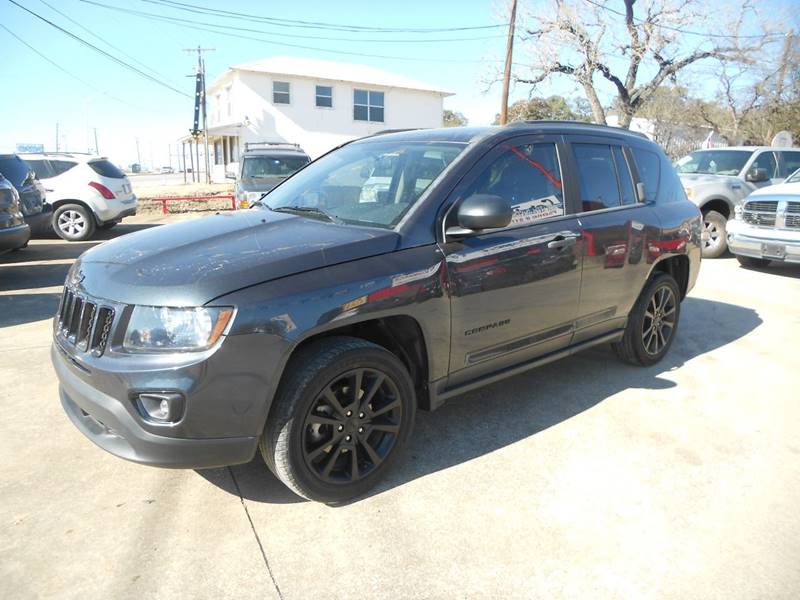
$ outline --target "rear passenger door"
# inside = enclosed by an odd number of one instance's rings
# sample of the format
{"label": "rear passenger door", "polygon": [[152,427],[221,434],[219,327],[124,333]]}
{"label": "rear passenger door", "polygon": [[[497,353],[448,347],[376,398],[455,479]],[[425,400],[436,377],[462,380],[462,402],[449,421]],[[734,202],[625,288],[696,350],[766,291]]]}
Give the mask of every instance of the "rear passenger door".
{"label": "rear passenger door", "polygon": [[[647,260],[648,238],[657,239],[660,225],[652,204],[640,200],[636,191],[637,169],[631,149],[618,140],[592,136],[569,136],[573,171],[577,180],[579,195],[578,221],[581,232],[582,277],[579,303],[573,343],[579,343],[624,327],[627,316],[641,289],[649,271]],[[649,152],[651,156],[641,155],[642,169],[649,169],[652,175],[645,180],[645,200],[654,200],[658,187],[658,173],[659,155]]]}

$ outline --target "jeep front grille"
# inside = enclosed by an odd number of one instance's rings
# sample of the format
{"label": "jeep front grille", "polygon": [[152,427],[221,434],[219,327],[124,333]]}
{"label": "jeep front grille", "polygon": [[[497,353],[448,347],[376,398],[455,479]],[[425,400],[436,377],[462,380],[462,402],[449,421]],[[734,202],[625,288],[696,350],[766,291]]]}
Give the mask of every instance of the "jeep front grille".
{"label": "jeep front grille", "polygon": [[106,348],[114,316],[113,308],[101,305],[91,299],[79,295],[69,288],[65,287],[57,315],[57,324],[58,334],[60,338],[80,351],[101,355]]}

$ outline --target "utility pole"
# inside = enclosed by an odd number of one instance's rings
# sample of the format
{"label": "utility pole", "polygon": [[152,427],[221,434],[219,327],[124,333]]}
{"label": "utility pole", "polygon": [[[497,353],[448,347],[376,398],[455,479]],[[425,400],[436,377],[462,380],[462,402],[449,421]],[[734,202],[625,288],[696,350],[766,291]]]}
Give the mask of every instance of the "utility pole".
{"label": "utility pole", "polygon": [[[206,183],[211,183],[210,173],[207,116],[206,88],[205,75],[205,64],[202,53],[216,50],[213,48],[201,48],[198,44],[198,48],[186,49],[182,49],[187,52],[197,52],[198,60],[197,73],[200,77],[202,90],[200,99],[202,112],[204,147],[204,160],[206,175]],[[198,169],[199,167],[199,156],[198,158]]]}
{"label": "utility pole", "polygon": [[56,139],[55,142],[55,151],[58,152],[59,150],[59,124],[60,123],[56,122],[55,135]]}
{"label": "utility pole", "polygon": [[141,158],[140,156],[139,137],[135,138],[136,143],[137,159],[137,163],[141,169]]}
{"label": "utility pole", "polygon": [[511,10],[508,35],[503,81],[501,108],[499,124],[504,125],[507,123],[508,99],[513,49],[516,16],[517,0],[511,0]]}
{"label": "utility pole", "polygon": [[98,140],[97,135],[97,129],[98,128],[94,127],[94,132],[95,150],[95,154],[97,155],[101,154],[99,152]]}

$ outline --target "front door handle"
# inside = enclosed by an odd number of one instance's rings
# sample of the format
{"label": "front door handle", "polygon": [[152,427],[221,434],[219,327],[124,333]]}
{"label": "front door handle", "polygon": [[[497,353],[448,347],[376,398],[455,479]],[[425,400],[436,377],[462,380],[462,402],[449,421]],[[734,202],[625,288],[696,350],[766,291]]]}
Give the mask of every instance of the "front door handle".
{"label": "front door handle", "polygon": [[566,235],[558,234],[554,239],[547,243],[547,247],[551,249],[562,249],[571,246],[575,245],[578,236],[572,235]]}

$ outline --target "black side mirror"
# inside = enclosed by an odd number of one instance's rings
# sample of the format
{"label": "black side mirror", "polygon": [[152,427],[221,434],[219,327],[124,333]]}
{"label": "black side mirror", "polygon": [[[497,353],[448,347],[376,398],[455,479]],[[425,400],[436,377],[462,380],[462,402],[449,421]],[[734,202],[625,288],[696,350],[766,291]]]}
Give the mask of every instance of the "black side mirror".
{"label": "black side mirror", "polygon": [[465,199],[457,208],[457,222],[460,228],[468,232],[489,229],[502,228],[508,226],[512,218],[512,207],[508,201],[498,196],[483,194],[476,194]]}
{"label": "black side mirror", "polygon": [[755,183],[767,181],[769,179],[767,171],[765,168],[754,168],[749,169],[745,177],[746,181]]}

